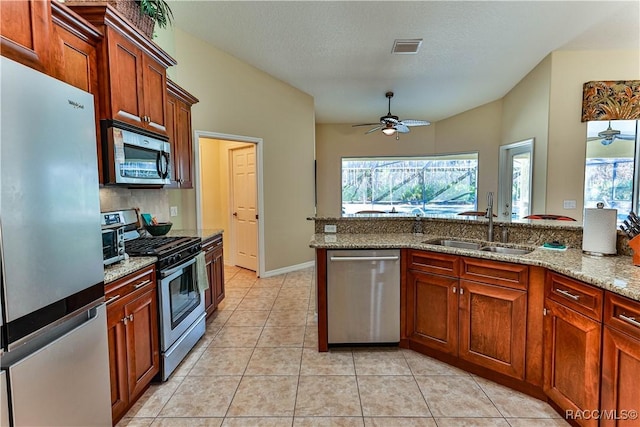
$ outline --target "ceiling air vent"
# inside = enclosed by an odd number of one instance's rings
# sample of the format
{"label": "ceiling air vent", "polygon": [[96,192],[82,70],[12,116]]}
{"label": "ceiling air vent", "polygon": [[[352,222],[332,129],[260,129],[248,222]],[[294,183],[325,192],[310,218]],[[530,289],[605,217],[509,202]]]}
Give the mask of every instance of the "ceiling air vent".
{"label": "ceiling air vent", "polygon": [[395,54],[416,54],[421,46],[422,39],[396,39],[393,46],[392,53]]}

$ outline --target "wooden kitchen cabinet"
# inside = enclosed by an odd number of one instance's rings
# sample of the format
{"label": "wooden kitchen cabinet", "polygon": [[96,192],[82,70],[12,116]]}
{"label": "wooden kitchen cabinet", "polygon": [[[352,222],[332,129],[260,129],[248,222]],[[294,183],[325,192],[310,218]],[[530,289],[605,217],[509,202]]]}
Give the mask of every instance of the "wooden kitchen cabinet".
{"label": "wooden kitchen cabinet", "polygon": [[205,309],[208,317],[216,310],[219,303],[223,300],[225,295],[224,280],[223,247],[222,234],[215,236],[202,243],[202,247],[205,252],[206,269],[207,273],[209,286],[205,293]]}
{"label": "wooden kitchen cabinet", "polygon": [[104,36],[98,50],[100,97],[100,119],[113,120],[159,135],[168,136],[166,111],[167,95],[167,87],[166,70],[169,66],[176,65],[176,61],[134,27],[113,8],[107,4],[93,5],[89,2],[82,4],[73,4],[71,8],[96,27]]}
{"label": "wooden kitchen cabinet", "polygon": [[[589,411],[599,409],[600,370],[602,291],[572,279],[548,271],[545,292],[544,347],[545,351],[544,364],[544,390],[548,397],[563,411]],[[579,425],[590,426],[598,426],[598,419],[575,419]]]}
{"label": "wooden kitchen cabinet", "polygon": [[0,1],[0,47],[2,55],[22,64],[42,72],[49,74],[52,68],[51,59],[51,46],[52,34],[51,5],[49,1],[35,0],[24,0],[20,1]]}
{"label": "wooden kitchen cabinet", "polygon": [[629,416],[631,410],[640,411],[640,391],[637,381],[640,376],[640,303],[606,291],[604,302],[604,320],[602,354],[601,412],[618,416],[604,417],[600,422],[601,427],[617,426],[621,427],[638,425],[639,420]]}
{"label": "wooden kitchen cabinet", "polygon": [[458,295],[457,291],[458,281],[457,277],[448,277],[410,269],[407,275],[406,310],[406,339],[457,357],[458,349]]}
{"label": "wooden kitchen cabinet", "polygon": [[110,367],[112,416],[114,425],[126,412],[142,393],[159,370],[160,364],[159,354],[158,315],[158,306],[154,265],[127,276],[106,286],[108,339]]}
{"label": "wooden kitchen cabinet", "polygon": [[172,188],[193,188],[193,148],[191,118],[191,108],[199,100],[172,81],[167,78],[167,131],[171,145],[171,185],[166,187]]}
{"label": "wooden kitchen cabinet", "polygon": [[519,379],[524,379],[525,369],[527,298],[527,291],[465,280],[460,280],[459,288],[460,298],[459,325],[459,358],[483,366],[497,372]]}
{"label": "wooden kitchen cabinet", "polygon": [[408,341],[446,354],[519,380],[525,380],[525,371],[528,267],[515,264],[420,251],[408,250],[408,271],[406,281],[405,336]]}

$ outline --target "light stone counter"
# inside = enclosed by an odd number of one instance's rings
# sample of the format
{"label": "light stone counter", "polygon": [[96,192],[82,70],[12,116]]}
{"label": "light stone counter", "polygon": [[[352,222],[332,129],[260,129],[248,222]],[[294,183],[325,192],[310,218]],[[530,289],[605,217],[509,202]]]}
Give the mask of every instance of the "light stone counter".
{"label": "light stone counter", "polygon": [[170,230],[167,236],[174,237],[184,237],[182,236],[191,237],[197,237],[201,238],[203,242],[215,236],[223,233],[223,229],[184,229],[182,230]]}
{"label": "light stone counter", "polygon": [[459,255],[545,267],[551,270],[613,292],[635,300],[640,301],[640,267],[634,266],[630,256],[599,257],[584,255],[580,249],[574,249],[570,248],[565,251],[546,249],[536,246],[528,246],[508,244],[503,246],[534,249],[531,253],[523,255],[511,255],[441,246],[424,243],[426,241],[442,238],[466,240],[432,234],[416,235],[408,233],[378,233],[366,234],[362,233],[352,234],[348,233],[328,234],[319,233],[314,235],[309,245],[314,248],[333,249],[398,248],[407,248],[454,254]]}
{"label": "light stone counter", "polygon": [[150,265],[155,264],[158,258],[154,257],[148,257],[133,257],[105,267],[104,270],[105,274],[104,283],[107,284]]}

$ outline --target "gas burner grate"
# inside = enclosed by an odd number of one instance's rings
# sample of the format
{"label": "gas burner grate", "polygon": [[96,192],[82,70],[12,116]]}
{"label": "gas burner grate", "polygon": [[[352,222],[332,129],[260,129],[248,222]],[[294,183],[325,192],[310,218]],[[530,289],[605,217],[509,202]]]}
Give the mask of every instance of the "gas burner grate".
{"label": "gas burner grate", "polygon": [[153,255],[160,256],[172,252],[181,247],[195,244],[201,239],[188,237],[147,237],[130,240],[125,242],[125,251],[131,256]]}

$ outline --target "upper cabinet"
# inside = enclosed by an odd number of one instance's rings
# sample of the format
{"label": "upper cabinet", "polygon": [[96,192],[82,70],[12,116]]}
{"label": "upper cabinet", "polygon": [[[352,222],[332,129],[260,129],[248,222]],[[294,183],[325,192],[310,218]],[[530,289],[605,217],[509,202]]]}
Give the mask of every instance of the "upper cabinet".
{"label": "upper cabinet", "polygon": [[159,135],[168,136],[166,107],[167,101],[167,88],[166,69],[177,62],[134,27],[114,9],[108,5],[93,5],[89,4],[75,5],[71,8],[98,28],[105,35],[98,49],[98,61],[100,65],[99,81],[101,97],[100,102],[100,119],[109,119],[128,124]]}
{"label": "upper cabinet", "polygon": [[52,66],[51,61],[51,46],[52,32],[51,9],[49,1],[33,0],[26,1],[0,1],[0,46],[2,55],[25,65],[43,72],[49,73]]}
{"label": "upper cabinet", "polygon": [[191,106],[200,101],[172,81],[167,79],[167,128],[172,150],[171,161],[171,187],[180,188],[193,188],[193,146],[191,126]]}

